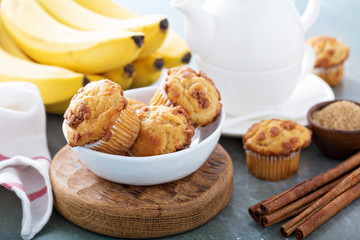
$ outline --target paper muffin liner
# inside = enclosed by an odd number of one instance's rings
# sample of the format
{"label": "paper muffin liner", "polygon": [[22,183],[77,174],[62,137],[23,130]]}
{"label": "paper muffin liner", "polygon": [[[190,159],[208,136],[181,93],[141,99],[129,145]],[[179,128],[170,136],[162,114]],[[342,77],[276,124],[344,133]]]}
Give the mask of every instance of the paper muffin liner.
{"label": "paper muffin liner", "polygon": [[343,78],[344,64],[340,64],[335,66],[327,68],[320,67],[314,68],[313,72],[320,77],[331,86],[335,86],[339,84]]}
{"label": "paper muffin liner", "polygon": [[173,107],[173,105],[167,96],[167,95],[164,88],[164,84],[162,83],[157,90],[151,100],[150,99],[149,105],[157,106],[158,105],[165,105],[171,107]]}
{"label": "paper muffin liner", "polygon": [[246,151],[247,166],[250,173],[254,176],[260,179],[273,181],[277,181],[286,179],[290,177],[295,174],[298,170],[299,162],[300,151],[293,152],[289,155],[279,155],[275,156],[275,155],[268,156],[256,153],[250,150]]}
{"label": "paper muffin liner", "polygon": [[102,152],[111,154],[126,155],[128,151],[137,138],[140,128],[140,121],[134,109],[128,106],[126,109],[122,110],[118,118],[110,130],[112,134],[108,141],[100,140],[92,144],[85,145],[85,147]]}

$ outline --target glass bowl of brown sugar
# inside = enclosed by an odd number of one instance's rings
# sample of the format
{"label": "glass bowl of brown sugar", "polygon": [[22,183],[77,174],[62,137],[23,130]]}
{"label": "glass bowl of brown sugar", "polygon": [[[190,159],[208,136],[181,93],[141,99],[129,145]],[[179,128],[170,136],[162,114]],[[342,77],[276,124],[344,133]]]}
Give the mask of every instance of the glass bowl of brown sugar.
{"label": "glass bowl of brown sugar", "polygon": [[313,131],[313,140],[325,156],[335,159],[344,159],[344,160],[356,152],[360,150],[360,103],[351,100],[337,99],[336,100],[318,103],[309,109],[307,116],[308,126]]}

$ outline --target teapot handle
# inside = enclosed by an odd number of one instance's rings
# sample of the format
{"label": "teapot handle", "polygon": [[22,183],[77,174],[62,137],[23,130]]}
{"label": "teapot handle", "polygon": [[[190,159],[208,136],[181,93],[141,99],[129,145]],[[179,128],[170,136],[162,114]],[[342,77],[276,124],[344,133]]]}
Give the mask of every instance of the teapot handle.
{"label": "teapot handle", "polygon": [[315,63],[316,59],[316,55],[314,49],[309,45],[305,43],[304,44],[304,52],[301,65],[301,71],[298,78],[298,81],[305,79],[306,75],[307,75],[313,70]]}
{"label": "teapot handle", "polygon": [[306,8],[305,11],[301,17],[301,20],[304,31],[306,31],[310,28],[317,18],[320,11],[321,5],[321,0],[308,0],[308,3]]}

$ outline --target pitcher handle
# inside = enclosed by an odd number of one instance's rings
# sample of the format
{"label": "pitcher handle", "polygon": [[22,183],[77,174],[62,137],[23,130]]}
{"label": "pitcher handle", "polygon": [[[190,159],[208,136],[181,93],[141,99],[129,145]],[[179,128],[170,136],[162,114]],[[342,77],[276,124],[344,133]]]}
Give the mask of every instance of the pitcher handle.
{"label": "pitcher handle", "polygon": [[313,24],[317,18],[319,14],[321,6],[321,0],[308,0],[308,3],[306,8],[302,16],[301,15],[301,20],[304,31],[307,31]]}
{"label": "pitcher handle", "polygon": [[301,69],[301,71],[298,80],[299,82],[304,79],[305,79],[305,76],[310,73],[313,69],[315,64],[316,59],[316,55],[314,49],[309,45],[305,43],[304,46],[304,52],[302,60]]}

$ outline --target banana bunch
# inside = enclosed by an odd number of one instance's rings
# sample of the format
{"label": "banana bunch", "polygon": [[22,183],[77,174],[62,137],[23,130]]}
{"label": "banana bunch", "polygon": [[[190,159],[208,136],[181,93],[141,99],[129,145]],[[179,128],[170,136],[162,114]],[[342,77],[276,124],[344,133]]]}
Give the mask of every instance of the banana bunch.
{"label": "banana bunch", "polygon": [[[164,67],[171,68],[187,64],[191,61],[191,52],[189,47],[185,40],[181,36],[175,32],[169,30],[169,33],[160,47],[156,50],[156,54],[160,55],[164,61]],[[101,15],[113,18],[124,19],[135,19],[139,17],[139,15],[109,0],[71,0],[76,2],[86,8]],[[40,0],[43,1],[49,1],[47,0]],[[144,56],[140,56],[140,58]]]}
{"label": "banana bunch", "polygon": [[94,31],[83,31],[72,28],[62,24],[50,16],[39,4],[36,0],[2,0],[1,5],[1,13],[6,28],[19,46],[26,54],[39,63],[63,67],[77,72],[96,73],[107,71],[129,63],[137,58],[143,46],[144,35],[140,32],[133,32],[121,29]]}
{"label": "banana bunch", "polygon": [[88,82],[107,78],[119,84],[124,89],[148,86],[158,80],[164,67],[170,68],[188,63],[192,57],[187,43],[176,33],[168,30],[168,21],[164,15],[151,15],[141,16],[126,9],[109,0],[1,0],[0,7],[0,70],[0,81],[28,81],[37,85],[48,113],[63,114],[76,91]]}

